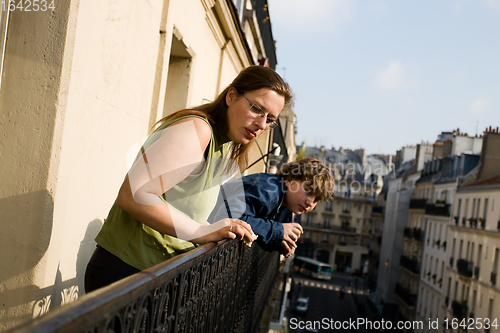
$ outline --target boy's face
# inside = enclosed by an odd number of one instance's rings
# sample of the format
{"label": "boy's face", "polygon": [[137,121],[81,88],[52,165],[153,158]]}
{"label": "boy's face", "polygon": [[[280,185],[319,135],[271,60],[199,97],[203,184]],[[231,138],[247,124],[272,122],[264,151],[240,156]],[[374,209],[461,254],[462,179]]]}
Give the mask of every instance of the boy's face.
{"label": "boy's face", "polygon": [[293,213],[297,215],[304,213],[310,212],[316,205],[319,200],[312,192],[312,186],[307,182],[303,182],[294,180],[290,181],[286,180],[285,184],[288,189],[286,193],[283,205],[289,209]]}

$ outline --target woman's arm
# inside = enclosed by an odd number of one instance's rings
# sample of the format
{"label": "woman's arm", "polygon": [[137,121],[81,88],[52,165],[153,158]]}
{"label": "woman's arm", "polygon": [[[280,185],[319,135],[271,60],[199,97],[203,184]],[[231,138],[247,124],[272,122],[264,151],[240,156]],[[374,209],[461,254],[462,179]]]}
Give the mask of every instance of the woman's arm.
{"label": "woman's arm", "polygon": [[201,244],[212,241],[218,241],[225,238],[251,239],[251,228],[244,222],[233,219],[225,219],[211,225],[206,224],[202,226],[188,217],[171,208],[158,197],[183,180],[194,171],[203,167],[204,160],[203,155],[210,142],[212,133],[208,123],[198,118],[188,118],[176,122],[165,129],[158,140],[150,146],[136,162],[125,179],[119,191],[117,199],[117,205],[142,223],[162,233],[170,235]]}

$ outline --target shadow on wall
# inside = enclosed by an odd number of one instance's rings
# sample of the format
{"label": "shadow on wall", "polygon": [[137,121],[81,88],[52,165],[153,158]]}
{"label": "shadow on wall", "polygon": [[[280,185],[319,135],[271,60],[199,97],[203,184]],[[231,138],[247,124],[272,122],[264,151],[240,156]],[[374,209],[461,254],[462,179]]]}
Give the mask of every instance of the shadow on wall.
{"label": "shadow on wall", "polygon": [[34,303],[32,313],[34,318],[44,314],[49,311],[57,307],[78,299],[79,296],[84,294],[84,278],[86,267],[94,251],[96,244],[94,240],[97,234],[101,229],[103,223],[100,219],[95,219],[88,224],[85,235],[80,245],[76,261],[76,277],[68,280],[64,280],[61,272],[58,266],[54,285],[47,287],[41,290],[43,297]]}
{"label": "shadow on wall", "polygon": [[76,277],[65,281],[58,264],[54,285],[40,288],[36,285],[37,281],[43,281],[43,277],[37,276],[40,271],[45,272],[44,267],[36,268],[42,258],[46,253],[49,246],[53,225],[53,212],[54,204],[51,195],[47,190],[0,199],[0,209],[1,215],[0,226],[3,230],[0,234],[0,248],[2,255],[0,271],[0,331],[17,325],[25,321],[43,314],[49,310],[77,299],[79,295],[84,292],[83,283],[86,266],[95,248],[95,237],[102,227],[102,220],[95,219],[88,224],[85,235],[81,242],[76,258]]}
{"label": "shadow on wall", "polygon": [[34,269],[45,254],[49,246],[53,223],[52,219],[54,207],[52,196],[47,190],[43,190],[0,199],[0,209],[1,215],[0,226],[2,231],[0,235],[1,264],[0,273],[0,328],[10,327],[14,323],[27,315],[20,309],[23,305],[31,303],[41,295],[39,287],[33,285],[34,277]]}

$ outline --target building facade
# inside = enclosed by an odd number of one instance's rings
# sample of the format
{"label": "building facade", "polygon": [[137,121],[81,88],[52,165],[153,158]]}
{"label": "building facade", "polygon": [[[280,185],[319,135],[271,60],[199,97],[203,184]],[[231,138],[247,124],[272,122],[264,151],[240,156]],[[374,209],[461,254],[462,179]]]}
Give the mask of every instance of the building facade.
{"label": "building facade", "polygon": [[[459,178],[448,224],[447,242],[452,246],[447,247],[445,276],[440,304],[442,320],[455,321],[461,322],[464,318],[467,322],[474,321],[473,329],[477,332],[498,332],[498,325],[500,297],[500,290],[497,286],[497,273],[499,269],[500,243],[500,167],[498,163],[500,156],[500,135],[497,129],[486,129],[481,152],[480,160],[476,168],[464,177]],[[469,327],[459,326],[455,331],[466,331]]]}
{"label": "building facade", "polygon": [[[14,326],[73,300],[83,293],[83,277],[86,265],[95,247],[94,238],[101,228],[127,170],[126,155],[133,145],[147,136],[152,124],[176,110],[211,101],[244,67],[259,64],[275,67],[276,59],[266,1],[197,0],[105,1],[55,1],[55,7],[29,13],[16,11],[0,13],[0,47],[2,71],[0,93],[1,169],[0,208],[2,214],[0,244],[3,253],[0,272],[0,330]],[[266,155],[273,143],[273,132],[269,131],[259,138],[258,145],[250,158],[250,163],[256,162],[248,172],[266,171],[269,161],[260,157]],[[286,145],[293,140],[294,130],[290,130],[290,123],[287,119],[284,123],[289,135],[282,142]],[[282,148],[293,154],[295,146]],[[289,116],[293,124],[293,111],[288,109]]]}
{"label": "building facade", "polygon": [[382,188],[382,177],[387,174],[392,167],[392,158],[383,156],[367,156],[363,149],[352,151],[343,148],[327,150],[323,147],[306,147],[304,143],[300,149],[308,156],[316,156],[325,162],[333,172],[335,180],[335,187],[332,201],[320,202],[313,211],[299,216],[304,232],[300,239],[296,254],[307,256],[332,265],[337,272],[364,273],[368,276],[373,275],[370,280],[375,280],[374,266],[378,264],[378,254],[380,250],[380,241],[383,225],[383,204],[379,202],[378,195]]}

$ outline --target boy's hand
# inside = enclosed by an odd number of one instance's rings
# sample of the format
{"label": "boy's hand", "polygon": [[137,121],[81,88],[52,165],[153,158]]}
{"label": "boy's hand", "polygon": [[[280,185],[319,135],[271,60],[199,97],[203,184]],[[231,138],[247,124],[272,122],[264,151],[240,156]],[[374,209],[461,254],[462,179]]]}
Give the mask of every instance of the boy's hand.
{"label": "boy's hand", "polygon": [[295,251],[296,247],[297,247],[295,243],[291,244],[283,240],[280,244],[281,252],[286,258],[289,258]]}
{"label": "boy's hand", "polygon": [[284,231],[284,233],[283,240],[289,243],[295,243],[300,237],[300,236],[303,232],[302,226],[298,223],[284,223],[282,224]]}

